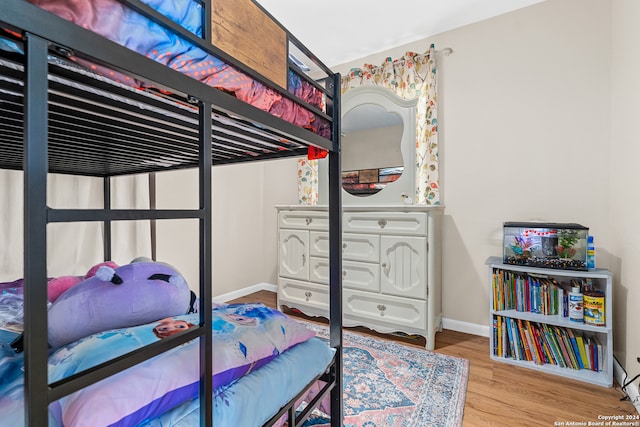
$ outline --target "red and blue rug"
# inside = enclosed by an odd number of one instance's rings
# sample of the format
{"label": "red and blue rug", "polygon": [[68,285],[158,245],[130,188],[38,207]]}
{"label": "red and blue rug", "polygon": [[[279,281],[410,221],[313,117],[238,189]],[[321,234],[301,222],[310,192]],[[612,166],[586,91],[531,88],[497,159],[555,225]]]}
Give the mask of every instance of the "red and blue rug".
{"label": "red and blue rug", "polygon": [[[345,331],[343,335],[344,427],[461,427],[467,386],[469,367],[468,360],[440,354],[361,334]],[[305,423],[305,427],[329,426],[327,417],[319,412]],[[304,322],[321,338],[328,339],[328,327],[314,323]]]}

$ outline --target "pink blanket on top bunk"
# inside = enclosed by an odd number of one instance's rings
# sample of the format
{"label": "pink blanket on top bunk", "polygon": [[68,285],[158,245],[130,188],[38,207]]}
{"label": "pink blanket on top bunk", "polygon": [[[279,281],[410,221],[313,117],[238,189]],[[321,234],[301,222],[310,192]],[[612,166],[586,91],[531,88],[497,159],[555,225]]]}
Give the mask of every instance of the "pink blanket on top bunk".
{"label": "pink blanket on top bunk", "polygon": [[[95,0],[87,1],[65,0],[28,0],[29,2],[130,49],[211,86],[232,94],[239,99],[285,120],[310,130],[326,138],[330,138],[330,126],[326,121],[311,112],[210,54],[114,0]],[[186,0],[142,0],[148,5],[196,35],[202,34],[202,6],[197,2]],[[323,110],[322,92],[290,71],[289,76],[289,90],[299,98]],[[76,60],[95,72],[127,85],[145,86],[129,77],[106,68]]]}

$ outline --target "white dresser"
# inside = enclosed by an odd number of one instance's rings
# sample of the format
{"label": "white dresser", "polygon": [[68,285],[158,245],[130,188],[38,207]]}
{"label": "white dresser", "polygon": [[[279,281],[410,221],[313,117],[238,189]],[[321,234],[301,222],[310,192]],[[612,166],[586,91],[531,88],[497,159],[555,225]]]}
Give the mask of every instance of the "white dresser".
{"label": "white dresser", "polygon": [[[441,328],[441,227],[442,207],[432,206],[401,205],[397,206],[343,206],[342,228],[343,232],[342,253],[343,317],[344,326],[364,326],[382,333],[399,332],[425,336],[427,349],[434,349],[435,332]],[[298,309],[308,315],[328,317],[329,305],[328,214],[325,206],[278,206],[278,305]]]}

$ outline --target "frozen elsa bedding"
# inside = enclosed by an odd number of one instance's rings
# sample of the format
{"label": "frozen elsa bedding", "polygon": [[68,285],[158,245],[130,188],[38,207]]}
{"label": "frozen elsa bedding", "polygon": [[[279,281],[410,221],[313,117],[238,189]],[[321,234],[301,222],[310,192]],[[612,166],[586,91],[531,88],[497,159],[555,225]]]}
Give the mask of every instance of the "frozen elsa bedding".
{"label": "frozen elsa bedding", "polygon": [[[116,0],[26,0],[31,3],[165,65],[199,80],[208,85],[232,94],[237,98],[292,123],[310,130],[326,138],[330,138],[330,126],[327,121],[219,59],[123,5]],[[203,11],[200,2],[189,0],[141,0],[146,4],[195,35],[201,36]],[[288,90],[297,97],[323,111],[323,93],[291,71],[288,76]],[[125,84],[143,84],[92,64],[83,64],[95,72]]]}
{"label": "frozen elsa bedding", "polygon": [[[217,306],[213,311],[213,425],[226,426],[261,426],[327,368],[333,356],[333,350],[317,338],[307,328],[280,312],[259,304]],[[182,426],[199,426],[199,366],[199,341],[195,340],[162,354],[50,404],[50,426]],[[139,326],[99,332],[58,348],[49,356],[49,383],[54,382],[172,334],[199,322],[197,313],[163,319]],[[15,353],[9,344],[18,334],[0,329],[0,419],[3,425],[15,427],[24,425],[23,392],[23,355]],[[3,298],[14,303],[18,294],[4,289]],[[310,398],[320,387],[312,387],[304,398]]]}

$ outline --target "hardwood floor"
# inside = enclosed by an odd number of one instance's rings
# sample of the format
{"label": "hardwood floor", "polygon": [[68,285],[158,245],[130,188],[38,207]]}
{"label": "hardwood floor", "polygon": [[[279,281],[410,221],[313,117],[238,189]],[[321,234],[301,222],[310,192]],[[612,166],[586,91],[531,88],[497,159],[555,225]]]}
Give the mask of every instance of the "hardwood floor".
{"label": "hardwood floor", "polygon": [[[470,368],[463,422],[463,427],[490,426],[568,426],[607,425],[605,420],[602,424],[595,424],[602,421],[599,416],[622,416],[625,422],[624,416],[638,417],[638,412],[630,402],[620,400],[623,395],[619,385],[615,384],[613,388],[606,388],[506,364],[492,361],[489,356],[489,339],[449,330],[445,330],[436,335],[436,352],[468,359],[470,363]],[[261,291],[233,301],[242,303],[259,302],[271,307],[276,307],[276,294],[269,291]],[[348,328],[412,345],[424,347],[424,341],[417,342],[388,335],[378,334],[365,328]],[[631,423],[640,422],[636,417]],[[288,310],[293,315],[297,314]]]}

